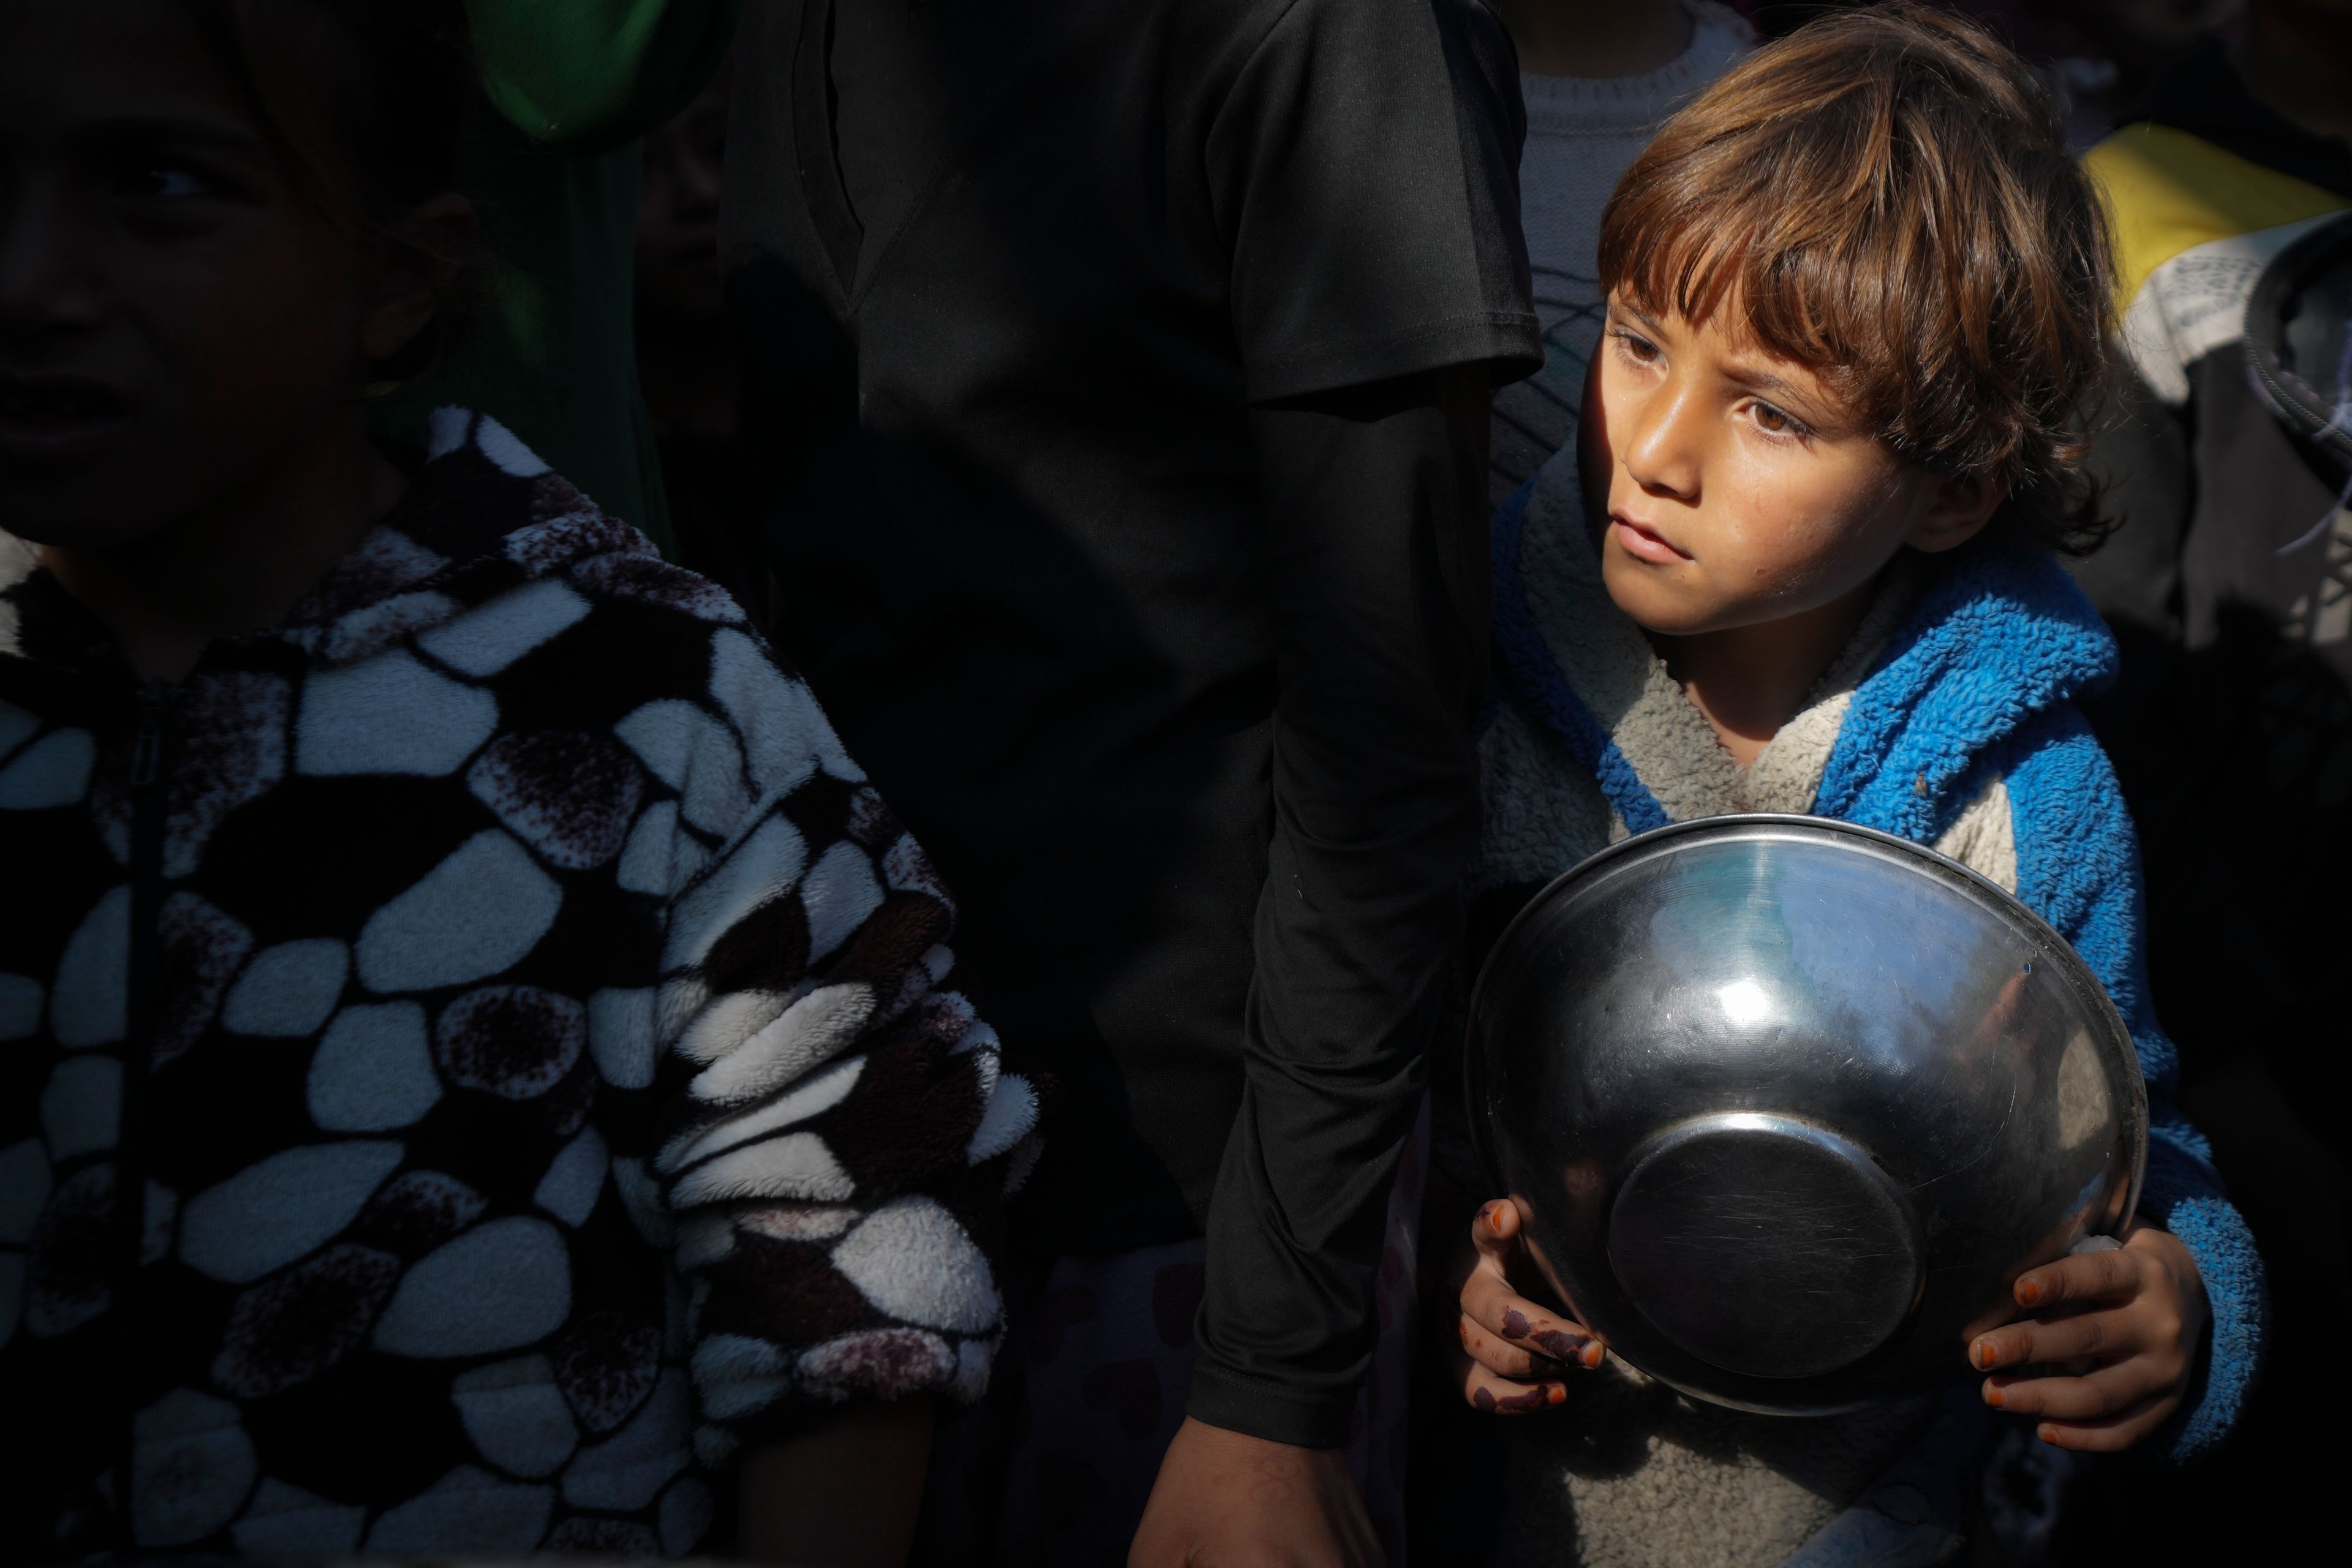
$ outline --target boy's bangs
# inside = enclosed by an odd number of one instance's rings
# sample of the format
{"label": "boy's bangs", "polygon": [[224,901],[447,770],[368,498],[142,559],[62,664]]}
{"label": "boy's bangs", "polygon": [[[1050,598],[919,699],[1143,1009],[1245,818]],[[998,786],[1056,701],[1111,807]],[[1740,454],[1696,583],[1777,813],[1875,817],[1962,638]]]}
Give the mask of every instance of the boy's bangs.
{"label": "boy's bangs", "polygon": [[1631,259],[1630,269],[1616,278],[1603,277],[1603,288],[1619,292],[1651,314],[1676,313],[1698,327],[1706,325],[1728,299],[1752,297],[1742,286],[1742,263],[1756,254],[1757,246],[1748,226],[1735,223],[1688,226],[1668,234],[1661,242],[1642,248]]}
{"label": "boy's bangs", "polygon": [[1861,421],[1899,425],[1908,398],[1900,363],[1938,348],[1901,329],[1939,289],[1932,279],[1905,276],[1925,258],[1889,229],[1891,214],[1864,189],[1823,189],[1800,170],[1770,170],[1755,159],[1727,156],[1675,171],[1682,176],[1621,192],[1605,222],[1600,258],[1601,284],[1651,311],[1677,313],[1696,326],[1714,321],[1731,335],[1812,372]]}
{"label": "boy's bangs", "polygon": [[1818,375],[1859,426],[1909,462],[2005,486],[2046,538],[2066,545],[2091,523],[2079,417],[2103,377],[2109,309],[2106,232],[2096,197],[2067,151],[2053,101],[2021,63],[1969,25],[1900,5],[1817,22],[1749,58],[1670,120],[1627,171],[1602,217],[1599,282],[1654,312],[1737,325],[1735,334]]}
{"label": "boy's bangs", "polygon": [[1822,300],[1804,275],[1813,271],[1759,215],[1733,212],[1720,223],[1691,224],[1638,255],[1626,274],[1605,284],[1649,311],[1678,314],[1697,327],[1714,321],[1735,340],[1748,341],[1777,357],[1797,363],[1848,396],[1855,390],[1854,363],[1868,357],[1859,348],[1857,324],[1816,309],[1817,301],[1835,308],[1843,299]]}

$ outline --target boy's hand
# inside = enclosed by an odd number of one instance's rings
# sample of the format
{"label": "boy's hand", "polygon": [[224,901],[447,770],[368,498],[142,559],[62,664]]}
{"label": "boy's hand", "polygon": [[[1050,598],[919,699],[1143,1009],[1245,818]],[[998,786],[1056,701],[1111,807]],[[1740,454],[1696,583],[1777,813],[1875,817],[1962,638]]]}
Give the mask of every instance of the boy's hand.
{"label": "boy's hand", "polygon": [[1559,1405],[1567,1396],[1567,1385],[1559,1379],[1569,1370],[1599,1367],[1605,1352],[1601,1342],[1580,1325],[1557,1317],[1515,1292],[1507,1270],[1517,1250],[1522,1218],[1515,1203],[1502,1199],[1485,1205],[1472,1223],[1469,1267],[1460,1278],[1457,1372],[1465,1400],[1484,1413],[1518,1414]]}
{"label": "boy's hand", "polygon": [[2178,1409],[2196,1364],[2210,1314],[2200,1276],[2185,1246],[2167,1231],[2134,1223],[2122,1247],[2063,1258],[2021,1275],[2013,1288],[2015,1302],[2035,1316],[1977,1336],[1969,1348],[1972,1366],[1993,1373],[1982,1385],[1985,1402],[2003,1411],[2041,1417],[2036,1435],[2055,1447],[2093,1451],[2118,1451],[2140,1440]]}

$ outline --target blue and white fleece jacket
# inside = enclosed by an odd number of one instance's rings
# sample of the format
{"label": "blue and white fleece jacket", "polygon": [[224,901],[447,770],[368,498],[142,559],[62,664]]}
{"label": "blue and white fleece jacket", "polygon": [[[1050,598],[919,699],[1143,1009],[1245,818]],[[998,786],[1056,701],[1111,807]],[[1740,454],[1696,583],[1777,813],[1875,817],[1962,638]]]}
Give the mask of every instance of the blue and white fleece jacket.
{"label": "blue and white fleece jacket", "polygon": [[[1906,556],[1895,564],[1860,627],[1792,721],[1747,770],[1734,763],[1639,631],[1608,598],[1577,494],[1571,452],[1497,512],[1494,527],[1497,691],[1480,741],[1487,814],[1479,883],[1487,925],[1547,879],[1612,841],[1675,821],[1735,810],[1792,811],[1837,817],[1933,846],[2008,887],[2071,942],[2105,984],[2133,1034],[2149,1089],[2153,1134],[2141,1215],[2179,1235],[2198,1261],[2212,1306],[2210,1354],[2182,1415],[2164,1436],[2175,1459],[2193,1458],[2220,1441],[2242,1408],[2259,1365],[2266,1310],[2262,1269],[2248,1227],[2225,1198],[2205,1142],[2172,1102],[2179,1060],[2148,1001],[2137,844],[2112,770],[2073,699],[2112,678],[2116,650],[2104,624],[2049,552],[1995,532],[1944,557]],[[1778,1561],[1866,1483],[1907,1441],[1893,1429],[1835,1470],[1852,1488],[1815,1473],[1776,1531],[1781,1550],[1734,1551],[1729,1560]],[[1595,1552],[1604,1524],[1603,1477],[1589,1489],[1570,1478],[1583,1561],[1688,1560],[1711,1553]],[[1755,1518],[1776,1514],[1771,1500],[1734,1489],[1718,1500]],[[1663,1492],[1635,1511],[1676,1506]],[[1692,1498],[1688,1477],[1668,1490]]]}

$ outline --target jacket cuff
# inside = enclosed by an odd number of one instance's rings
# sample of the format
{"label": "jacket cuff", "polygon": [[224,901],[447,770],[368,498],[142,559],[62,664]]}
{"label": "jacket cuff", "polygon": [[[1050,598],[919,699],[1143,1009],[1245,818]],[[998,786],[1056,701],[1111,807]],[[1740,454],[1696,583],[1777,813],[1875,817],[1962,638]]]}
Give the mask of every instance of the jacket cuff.
{"label": "jacket cuff", "polygon": [[1279,1443],[1311,1448],[1339,1448],[1351,1436],[1357,1396],[1307,1394],[1203,1361],[1195,1367],[1186,1414],[1203,1424]]}
{"label": "jacket cuff", "polygon": [[2210,1184],[2187,1155],[2167,1144],[2160,1135],[2151,1140],[2148,1168],[2140,1206],[2143,1216],[2164,1226],[2182,1242],[2197,1263],[2210,1309],[2207,1355],[2178,1415],[2161,1438],[2173,1463],[2187,1463],[2205,1457],[2231,1432],[2242,1413],[2260,1372],[2267,1330],[2268,1302],[2263,1268],[2249,1227],[2232,1205],[2216,1192],[2195,1190]]}

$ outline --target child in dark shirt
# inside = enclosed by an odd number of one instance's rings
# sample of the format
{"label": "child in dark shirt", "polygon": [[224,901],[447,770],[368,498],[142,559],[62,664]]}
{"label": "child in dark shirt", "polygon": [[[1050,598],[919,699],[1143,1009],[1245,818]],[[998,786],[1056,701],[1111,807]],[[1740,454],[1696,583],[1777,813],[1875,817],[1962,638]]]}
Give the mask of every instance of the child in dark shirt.
{"label": "child in dark shirt", "polygon": [[1029,1154],[1035,1100],[954,986],[953,907],[914,844],[724,593],[662,562],[488,416],[446,407],[411,467],[370,444],[367,395],[423,367],[461,312],[476,219],[449,181],[468,79],[459,6],[407,0],[126,0],[0,9],[0,1403],[19,1442],[0,1489],[0,1555],[19,1562],[121,1553],[682,1553],[713,1542],[812,1562],[904,1554],[931,1400],[976,1397],[1002,1329],[988,1243],[1002,1192]]}

